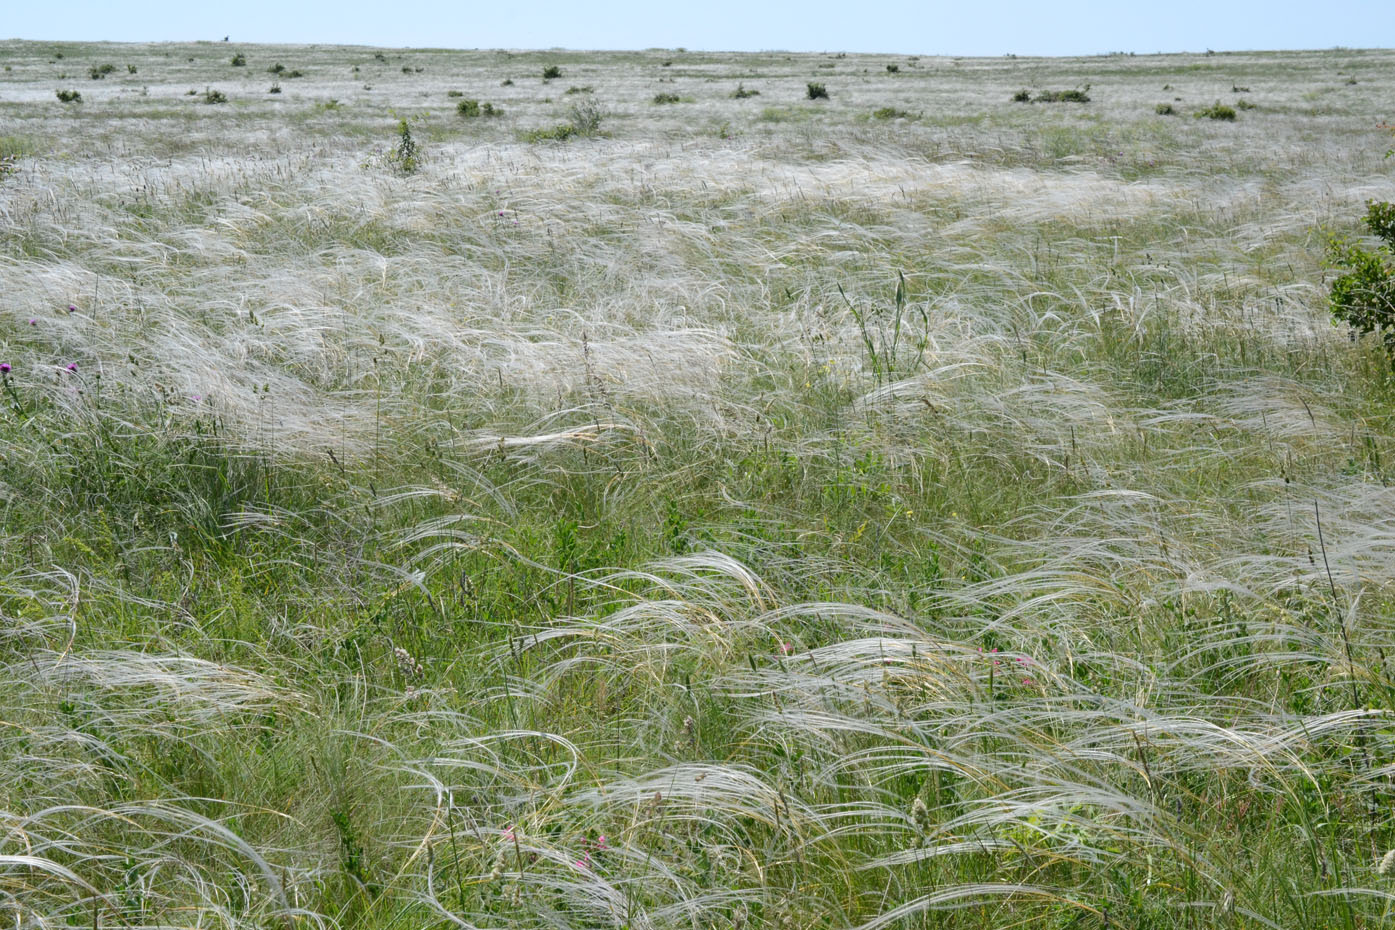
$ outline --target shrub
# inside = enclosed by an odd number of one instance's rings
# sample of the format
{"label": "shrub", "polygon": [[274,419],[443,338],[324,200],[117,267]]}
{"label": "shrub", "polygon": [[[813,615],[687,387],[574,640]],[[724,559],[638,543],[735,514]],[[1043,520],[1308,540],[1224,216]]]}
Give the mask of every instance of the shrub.
{"label": "shrub", "polygon": [[586,86],[571,86],[564,92],[564,96],[569,95],[594,93],[594,88],[588,85]]}
{"label": "shrub", "polygon": [[1235,106],[1236,110],[1243,111],[1255,109],[1257,105],[1243,98],[1236,101]]}
{"label": "shrub", "polygon": [[912,114],[907,111],[897,108],[888,106],[880,108],[872,112],[872,118],[879,120],[888,120],[904,118],[912,118]]}
{"label": "shrub", "polygon": [[500,86],[506,87],[515,85],[512,79],[507,78],[502,81]]}
{"label": "shrub", "polygon": [[1194,118],[1208,118],[1213,120],[1234,121],[1236,118],[1236,110],[1229,106],[1217,102],[1211,106],[1194,112]]}
{"label": "shrub", "polygon": [[228,102],[228,97],[222,91],[214,89],[206,89],[204,94],[203,101],[206,104],[223,104]]}
{"label": "shrub", "polygon": [[605,113],[598,101],[590,96],[574,103],[569,110],[568,122],[544,129],[534,130],[525,134],[524,138],[530,142],[553,141],[564,141],[577,137],[587,137],[600,135],[600,125]]}
{"label": "shrub", "polygon": [[80,103],[82,99],[79,91],[68,89],[70,90],[56,90],[56,96],[59,101],[65,103]]}
{"label": "shrub", "polygon": [[1232,84],[1232,93],[1245,93],[1250,91],[1250,87],[1243,87],[1238,85]]}
{"label": "shrub", "polygon": [[813,100],[822,99],[828,99],[829,95],[824,84],[820,83],[811,82],[806,85],[806,93],[807,99]]}
{"label": "shrub", "polygon": [[397,130],[398,140],[396,145],[387,157],[389,162],[400,174],[409,175],[415,173],[420,166],[421,156],[420,148],[413,137],[408,120],[404,118],[399,120]]}
{"label": "shrub", "polygon": [[1030,91],[1024,89],[1015,93],[1011,98],[1013,102],[1026,103],[1030,103],[1032,99]]}
{"label": "shrub", "polygon": [[231,66],[236,67],[245,67],[247,62],[245,55],[239,52],[234,55],[231,59]]}
{"label": "shrub", "polygon": [[458,98],[463,97],[463,92],[456,90],[448,90],[445,95],[449,98]]}
{"label": "shrub", "polygon": [[278,62],[267,68],[267,73],[275,75],[279,75],[286,71],[286,69],[284,65]]}
{"label": "shrub", "polygon": [[1328,304],[1334,319],[1348,324],[1354,331],[1353,335],[1375,333],[1379,335],[1387,354],[1395,368],[1395,203],[1370,201],[1363,221],[1370,233],[1382,241],[1372,250],[1336,236],[1328,241],[1326,264],[1347,270],[1332,283]]}
{"label": "shrub", "polygon": [[89,75],[92,80],[97,80],[104,79],[107,75],[112,73],[116,70],[114,65],[109,63],[98,66],[95,65],[89,68]]}
{"label": "shrub", "polygon": [[282,93],[282,89],[279,83],[273,83],[267,92],[270,94],[278,94]]}
{"label": "shrub", "polygon": [[546,81],[561,77],[562,71],[559,66],[553,65],[547,65],[542,72],[542,79]]}
{"label": "shrub", "polygon": [[658,93],[652,98],[654,104],[676,104],[680,102],[680,98],[677,94],[667,93]]}
{"label": "shrub", "polygon": [[739,83],[737,89],[733,92],[731,96],[736,99],[744,99],[757,96],[761,93],[757,90],[749,90],[744,88],[744,84]]}
{"label": "shrub", "polygon": [[138,74],[138,67],[133,64],[127,64],[127,70],[128,74]]}
{"label": "shrub", "polygon": [[387,58],[382,52],[378,52],[373,55],[375,60],[382,63],[387,63]]}
{"label": "shrub", "polygon": [[1163,103],[1157,105],[1155,108],[1155,113],[1159,115],[1176,115],[1176,110],[1171,104]]}
{"label": "shrub", "polygon": [[1091,101],[1087,93],[1090,85],[1086,85],[1083,89],[1042,91],[1034,98],[1034,102],[1066,102],[1087,103]]}
{"label": "shrub", "polygon": [[899,65],[895,64],[886,64],[886,72],[894,74],[899,72]]}
{"label": "shrub", "polygon": [[457,113],[462,117],[470,118],[483,116],[488,117],[502,115],[503,111],[488,102],[481,103],[480,101],[472,99],[462,99],[457,105]]}
{"label": "shrub", "polygon": [[293,69],[282,73],[282,76],[289,79],[300,78],[305,76],[305,72],[298,69]]}

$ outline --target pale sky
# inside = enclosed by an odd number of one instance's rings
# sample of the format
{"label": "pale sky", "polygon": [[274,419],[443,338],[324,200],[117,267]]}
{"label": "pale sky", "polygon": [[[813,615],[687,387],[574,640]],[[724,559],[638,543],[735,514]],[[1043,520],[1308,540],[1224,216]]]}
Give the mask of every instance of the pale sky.
{"label": "pale sky", "polygon": [[1162,3],[1086,2],[1079,0],[921,0],[876,0],[773,2],[742,0],[585,2],[581,0],[493,0],[484,3],[423,0],[220,0],[150,0],[141,3],[116,0],[0,0],[0,38],[131,41],[181,41],[230,37],[235,42],[354,44],[395,47],[628,49],[684,47],[695,50],[747,50],[836,51],[974,55],[1076,55],[1116,51],[1153,52],[1266,49],[1368,48],[1395,46],[1395,0],[1239,0],[1170,0]]}

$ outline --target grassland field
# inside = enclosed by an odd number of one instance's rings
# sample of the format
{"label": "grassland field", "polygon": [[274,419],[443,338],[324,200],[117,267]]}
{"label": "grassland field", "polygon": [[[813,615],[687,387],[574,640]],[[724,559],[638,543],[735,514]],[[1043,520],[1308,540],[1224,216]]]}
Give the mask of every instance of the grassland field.
{"label": "grassland field", "polygon": [[[80,927],[321,930],[942,928],[1375,930],[1395,925],[1395,384],[1379,340],[1353,337],[1328,314],[1328,237],[1357,235],[1366,200],[1395,200],[1395,51],[1351,49],[1056,59],[708,52],[517,52],[214,43],[130,45],[5,41],[0,49],[0,847],[0,924],[26,930]],[[1075,89],[1087,102],[1013,100]],[[1194,115],[1223,104],[1234,120]]]}

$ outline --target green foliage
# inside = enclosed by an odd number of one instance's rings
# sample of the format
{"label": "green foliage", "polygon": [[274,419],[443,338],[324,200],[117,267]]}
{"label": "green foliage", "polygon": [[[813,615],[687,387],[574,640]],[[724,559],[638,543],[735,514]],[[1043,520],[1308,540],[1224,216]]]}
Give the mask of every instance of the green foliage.
{"label": "green foliage", "polygon": [[1364,223],[1371,234],[1380,240],[1380,244],[1370,248],[1349,240],[1333,237],[1328,243],[1326,260],[1329,265],[1344,271],[1332,284],[1329,295],[1329,305],[1334,319],[1345,323],[1357,334],[1375,334],[1380,337],[1390,358],[1395,366],[1395,203],[1373,201],[1368,203]]}
{"label": "green foliage", "polygon": [[138,68],[136,65],[127,63],[127,70],[128,74],[138,74]]}
{"label": "green foliage", "polygon": [[282,64],[278,62],[273,64],[266,69],[268,73],[275,75],[280,75],[288,69]]}
{"label": "green foliage", "polygon": [[239,52],[232,57],[230,63],[234,67],[245,67],[247,63],[245,55]]}
{"label": "green foliage", "polygon": [[561,77],[563,72],[559,66],[555,65],[547,65],[542,72],[542,80],[547,81]]}
{"label": "green foliage", "polygon": [[464,96],[462,91],[452,89],[446,92],[446,96],[449,98],[459,98]]}
{"label": "green foliage", "polygon": [[282,89],[278,81],[272,84],[268,90],[268,94],[282,94]]}
{"label": "green foliage", "polygon": [[1155,108],[1155,113],[1158,115],[1175,115],[1177,111],[1175,109],[1171,104],[1165,103],[1160,103]]}
{"label": "green foliage", "polygon": [[1194,112],[1194,118],[1207,118],[1220,121],[1236,121],[1236,111],[1233,107],[1222,104],[1218,101],[1211,106],[1203,108]]}
{"label": "green foliage", "polygon": [[220,90],[206,88],[203,97],[203,103],[212,105],[215,104],[223,104],[227,103],[229,99],[225,93]]}
{"label": "green foliage", "polygon": [[56,91],[57,98],[60,102],[67,103],[80,103],[82,100],[81,93],[73,89],[61,89]]}
{"label": "green foliage", "polygon": [[898,64],[887,64],[886,69],[887,73],[895,74],[899,72],[900,69]]}
{"label": "green foliage", "polygon": [[1024,103],[1029,103],[1033,100],[1030,91],[1026,89],[1022,89],[1012,95],[1011,101],[1015,102]]}
{"label": "green foliage", "polygon": [[659,105],[670,104],[676,104],[680,102],[681,98],[677,94],[660,92],[652,98],[652,102]]}
{"label": "green foliage", "polygon": [[481,102],[477,100],[467,98],[460,101],[456,107],[458,115],[465,118],[484,117],[502,116],[504,111],[490,102]]}
{"label": "green foliage", "polygon": [[405,175],[412,175],[420,168],[421,154],[420,147],[413,137],[409,120],[404,117],[398,120],[397,131],[397,141],[393,149],[388,156],[388,160],[398,173]]}
{"label": "green foliage", "polygon": [[99,66],[95,65],[89,68],[89,77],[93,80],[99,80],[114,72],[116,69],[115,65],[108,63]]}
{"label": "green foliage", "polygon": [[821,83],[809,82],[806,86],[806,96],[808,100],[828,99],[829,95],[825,85]]}
{"label": "green foliage", "polygon": [[1082,89],[1057,90],[1048,90],[1039,92],[1032,100],[1032,102],[1050,103],[1059,102],[1088,103],[1091,99],[1088,94],[1091,85],[1087,84]]}
{"label": "green foliage", "polygon": [[914,118],[914,115],[903,109],[890,106],[886,106],[874,110],[871,115],[873,119],[884,121],[898,119],[909,119]]}
{"label": "green foliage", "polygon": [[1242,98],[1237,100],[1234,106],[1238,111],[1252,110],[1257,108],[1257,105],[1246,99]]}
{"label": "green foliage", "polygon": [[582,94],[587,94],[594,93],[594,88],[589,85],[584,86],[571,86],[564,92],[563,96]]}
{"label": "green foliage", "polygon": [[743,83],[739,83],[737,89],[730,95],[735,99],[745,99],[759,95],[760,91],[752,89],[746,89]]}

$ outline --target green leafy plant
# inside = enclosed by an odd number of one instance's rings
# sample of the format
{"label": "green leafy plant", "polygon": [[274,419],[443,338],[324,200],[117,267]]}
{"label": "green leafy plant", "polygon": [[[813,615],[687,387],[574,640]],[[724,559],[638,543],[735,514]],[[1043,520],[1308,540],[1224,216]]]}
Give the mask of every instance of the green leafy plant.
{"label": "green leafy plant", "polygon": [[564,92],[564,96],[580,94],[588,94],[594,92],[594,87],[588,85],[584,86],[575,86],[569,87],[567,91]]}
{"label": "green leafy plant", "polygon": [[82,99],[80,92],[72,89],[61,89],[56,91],[57,98],[60,102],[67,103],[80,103]]}
{"label": "green leafy plant", "polygon": [[503,110],[490,103],[467,98],[460,101],[457,105],[457,113],[462,117],[466,118],[499,116],[503,114]]}
{"label": "green leafy plant", "polygon": [[1061,102],[1088,103],[1091,99],[1088,94],[1090,85],[1086,84],[1083,89],[1055,90],[1049,90],[1040,92],[1033,98],[1033,102],[1042,102],[1046,103]]}
{"label": "green leafy plant", "polygon": [[126,65],[128,74],[138,74],[138,68],[136,65],[127,63],[127,67]]}
{"label": "green leafy plant", "polygon": [[542,80],[547,81],[558,78],[562,76],[562,71],[560,67],[556,65],[547,65],[542,72]]}
{"label": "green leafy plant", "polygon": [[1370,201],[1363,222],[1367,229],[1381,243],[1371,248],[1345,238],[1333,237],[1328,241],[1326,264],[1345,271],[1331,285],[1329,304],[1334,319],[1349,325],[1356,334],[1379,334],[1387,354],[1395,366],[1395,203]]}
{"label": "green leafy plant", "polygon": [[266,72],[275,75],[279,75],[287,70],[284,65],[278,62],[268,67]]}
{"label": "green leafy plant", "polygon": [[107,75],[112,73],[116,70],[115,65],[109,63],[98,66],[96,65],[89,67],[89,77],[93,80],[99,80],[104,79]]}
{"label": "green leafy plant", "polygon": [[906,119],[913,118],[914,115],[905,110],[890,106],[886,106],[873,111],[871,115],[873,119],[880,120]]}
{"label": "green leafy plant", "polygon": [[886,64],[886,72],[893,74],[899,73],[899,65],[895,64]]}
{"label": "green leafy plant", "polygon": [[813,100],[824,99],[828,99],[829,95],[825,85],[821,83],[809,82],[806,86],[806,93],[807,99]]}
{"label": "green leafy plant", "polygon": [[247,63],[245,55],[239,52],[234,55],[231,59],[231,66],[236,67],[245,67]]}
{"label": "green leafy plant", "polygon": [[398,120],[397,133],[397,142],[394,148],[388,155],[388,161],[398,172],[404,175],[414,174],[420,166],[421,158],[420,147],[413,136],[408,118],[403,118]]}
{"label": "green leafy plant", "polygon": [[1011,98],[1013,102],[1026,103],[1030,103],[1032,99],[1031,94],[1029,90],[1024,89],[1015,93]]}
{"label": "green leafy plant", "polygon": [[463,92],[458,90],[448,90],[445,95],[449,98],[458,98],[463,97]]}
{"label": "green leafy plant", "polygon": [[1242,98],[1236,101],[1235,106],[1236,110],[1243,111],[1256,109],[1257,105],[1246,99]]}
{"label": "green leafy plant", "polygon": [[1236,111],[1233,107],[1216,102],[1211,106],[1200,109],[1193,114],[1195,118],[1207,118],[1222,121],[1236,121]]}
{"label": "green leafy plant", "polygon": [[760,95],[760,91],[752,89],[745,89],[743,83],[739,83],[737,89],[730,95],[735,99],[744,99]]}
{"label": "green leafy plant", "polygon": [[681,98],[677,94],[669,93],[658,93],[652,98],[652,102],[659,105],[668,104],[676,104],[680,102]]}
{"label": "green leafy plant", "polygon": [[206,88],[203,97],[203,103],[208,104],[223,104],[227,103],[229,99],[225,93],[219,90]]}
{"label": "green leafy plant", "polygon": [[282,93],[282,89],[279,83],[273,83],[267,92],[270,94],[278,94]]}
{"label": "green leafy plant", "polygon": [[1155,108],[1155,113],[1158,115],[1176,115],[1176,110],[1172,105],[1167,103],[1160,103]]}

